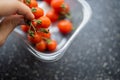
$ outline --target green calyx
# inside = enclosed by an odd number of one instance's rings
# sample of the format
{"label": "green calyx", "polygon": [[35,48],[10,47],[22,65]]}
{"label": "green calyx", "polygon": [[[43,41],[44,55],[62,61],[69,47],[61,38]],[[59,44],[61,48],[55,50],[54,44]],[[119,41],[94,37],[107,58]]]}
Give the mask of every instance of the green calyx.
{"label": "green calyx", "polygon": [[41,24],[43,22],[40,20],[34,20],[37,24]]}
{"label": "green calyx", "polygon": [[51,39],[46,39],[46,41],[49,45],[51,43]]}
{"label": "green calyx", "polygon": [[31,0],[25,0],[25,3],[29,5],[31,2]]}
{"label": "green calyx", "polygon": [[59,20],[67,18],[68,19],[71,21],[72,21],[72,17],[70,13],[63,13],[61,12],[59,16]]}
{"label": "green calyx", "polygon": [[49,33],[49,30],[47,30],[43,28],[41,28],[40,31],[45,33]]}
{"label": "green calyx", "polygon": [[70,20],[72,20],[72,17],[70,13],[66,13],[68,14],[65,14],[65,17]]}
{"label": "green calyx", "polygon": [[66,7],[64,3],[61,5],[62,10],[63,9],[66,9]]}
{"label": "green calyx", "polygon": [[32,37],[34,37],[34,32],[30,30],[29,32],[28,30],[29,35]]}
{"label": "green calyx", "polygon": [[29,20],[25,20],[26,25],[30,26],[31,25],[31,21]]}
{"label": "green calyx", "polygon": [[36,12],[37,10],[37,9],[33,7],[31,10],[32,12]]}

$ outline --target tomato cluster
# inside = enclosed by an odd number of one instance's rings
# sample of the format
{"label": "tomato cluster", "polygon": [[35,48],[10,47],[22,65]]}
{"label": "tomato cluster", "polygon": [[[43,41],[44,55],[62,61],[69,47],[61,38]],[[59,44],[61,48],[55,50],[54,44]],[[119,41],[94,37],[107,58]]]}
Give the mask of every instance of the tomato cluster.
{"label": "tomato cluster", "polygon": [[[63,0],[43,0],[51,6],[51,8],[46,14],[46,16],[52,21],[50,22],[54,22],[58,21],[58,25],[57,25],[60,32],[64,34],[68,34],[69,33],[73,30],[73,26],[71,21],[68,21],[71,19],[70,12],[70,8],[68,4]],[[67,21],[66,19],[67,17]]]}
{"label": "tomato cluster", "polygon": [[51,51],[55,51],[57,46],[57,42],[55,40],[51,39],[51,34],[49,30],[50,24],[51,26],[51,21],[48,17],[44,15],[44,10],[42,8],[38,7],[38,4],[36,0],[24,0],[23,2],[30,8],[35,17],[35,19],[31,21],[26,21],[26,25],[21,25],[22,32],[23,30],[26,34],[27,32],[27,38],[29,42],[31,42],[38,51],[47,51],[45,50]]}
{"label": "tomato cluster", "polygon": [[27,34],[27,38],[29,42],[31,42],[38,51],[43,51],[41,52],[48,51],[55,51],[57,47],[57,41],[51,38],[51,34],[49,30],[50,25],[55,22],[58,22],[58,26],[57,24],[59,31],[63,34],[67,34],[71,32],[73,28],[72,22],[65,18],[69,18],[66,16],[70,16],[70,9],[68,4],[63,0],[43,0],[46,2],[51,6],[51,9],[45,14],[43,9],[39,7],[38,8],[38,4],[36,0],[23,0],[23,1],[31,10],[35,17],[35,19],[31,21],[26,21],[26,25],[21,25],[21,27],[22,31],[26,33]]}

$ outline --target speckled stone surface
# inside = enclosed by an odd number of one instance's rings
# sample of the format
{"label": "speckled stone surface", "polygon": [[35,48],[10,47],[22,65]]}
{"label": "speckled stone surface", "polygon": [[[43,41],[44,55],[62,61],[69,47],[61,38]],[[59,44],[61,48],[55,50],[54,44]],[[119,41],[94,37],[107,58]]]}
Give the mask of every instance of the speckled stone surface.
{"label": "speckled stone surface", "polygon": [[17,39],[13,32],[9,37],[4,46],[0,48],[0,80],[120,80],[120,0],[87,0],[88,2],[91,6],[93,11],[93,15],[91,19],[84,29],[83,29],[66,52],[64,56],[58,61],[53,63],[44,63],[39,61],[32,55],[31,55],[27,49],[23,47],[21,40]]}

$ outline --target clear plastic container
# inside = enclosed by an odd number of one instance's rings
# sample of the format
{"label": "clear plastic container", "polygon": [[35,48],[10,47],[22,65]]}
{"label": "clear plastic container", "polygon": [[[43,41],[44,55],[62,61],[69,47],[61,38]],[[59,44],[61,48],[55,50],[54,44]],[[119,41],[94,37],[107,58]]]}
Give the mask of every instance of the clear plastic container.
{"label": "clear plastic container", "polygon": [[[52,27],[51,26],[50,31],[52,34],[52,38],[56,40],[57,40],[58,44],[56,51],[52,52],[40,52],[38,51],[32,46],[31,45],[27,39],[26,36],[26,34],[19,29],[19,27],[14,30],[20,37],[24,42],[23,44],[25,45],[25,46],[30,52],[31,53],[39,59],[39,60],[47,62],[55,61],[61,58],[64,54],[66,50],[67,50],[71,43],[75,38],[80,31],[85,25],[89,20],[91,16],[92,12],[90,7],[88,3],[84,0],[64,0],[70,5],[70,9],[72,17],[73,24],[75,29],[74,30],[72,33],[66,36],[64,36],[61,34],[60,33],[56,26],[56,23],[55,23],[51,25]],[[43,8],[46,13],[50,8],[45,2],[41,1],[40,3],[39,1],[39,6]]]}

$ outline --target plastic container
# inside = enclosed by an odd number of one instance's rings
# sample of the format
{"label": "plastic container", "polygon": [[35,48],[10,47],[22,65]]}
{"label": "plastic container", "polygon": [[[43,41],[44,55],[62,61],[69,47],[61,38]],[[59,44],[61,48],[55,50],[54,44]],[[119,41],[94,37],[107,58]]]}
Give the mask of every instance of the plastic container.
{"label": "plastic container", "polygon": [[[56,26],[56,23],[51,25],[52,27],[51,26],[50,30],[52,34],[52,38],[56,40],[57,40],[58,43],[57,50],[53,52],[40,52],[35,49],[31,45],[27,39],[26,36],[26,34],[22,32],[19,28],[17,28],[14,30],[20,37],[24,42],[23,44],[25,45],[25,46],[30,52],[31,53],[39,59],[39,60],[47,62],[55,61],[61,58],[64,54],[66,50],[67,50],[71,43],[75,38],[80,31],[85,25],[89,20],[91,16],[92,12],[90,7],[88,3],[84,0],[65,0],[70,6],[72,18],[73,24],[75,28],[75,30],[70,34],[66,36],[64,36],[61,34],[60,33]],[[41,1],[40,3],[39,1],[39,6],[43,8],[45,12],[50,9],[48,5],[45,2]]]}

